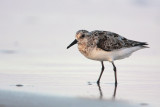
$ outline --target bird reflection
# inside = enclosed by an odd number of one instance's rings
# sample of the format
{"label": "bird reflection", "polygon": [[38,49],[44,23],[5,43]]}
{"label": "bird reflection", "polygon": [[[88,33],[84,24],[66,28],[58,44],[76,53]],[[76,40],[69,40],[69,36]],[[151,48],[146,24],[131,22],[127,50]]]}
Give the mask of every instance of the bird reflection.
{"label": "bird reflection", "polygon": [[100,84],[97,84],[97,85],[99,89],[100,96],[99,99],[102,99],[103,97],[103,95]]}
{"label": "bird reflection", "polygon": [[[103,99],[103,94],[100,84],[97,84],[99,91],[100,96],[99,99]],[[115,84],[114,87],[114,91],[112,97],[113,100],[115,100],[117,87],[117,84]]]}
{"label": "bird reflection", "polygon": [[115,99],[116,95],[117,88],[117,84],[115,84],[114,88],[114,92],[112,98],[113,99]]}

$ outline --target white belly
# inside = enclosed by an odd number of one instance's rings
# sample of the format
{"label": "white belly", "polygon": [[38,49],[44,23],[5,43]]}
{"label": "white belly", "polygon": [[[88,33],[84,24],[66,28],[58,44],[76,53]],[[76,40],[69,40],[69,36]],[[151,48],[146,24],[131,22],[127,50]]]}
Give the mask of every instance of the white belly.
{"label": "white belly", "polygon": [[94,48],[88,55],[85,55],[86,57],[93,60],[104,61],[111,61],[109,62],[116,60],[123,59],[130,56],[132,53],[138,50],[144,48],[140,46],[135,46],[137,47],[125,48],[119,49],[112,51],[106,51],[99,49]]}

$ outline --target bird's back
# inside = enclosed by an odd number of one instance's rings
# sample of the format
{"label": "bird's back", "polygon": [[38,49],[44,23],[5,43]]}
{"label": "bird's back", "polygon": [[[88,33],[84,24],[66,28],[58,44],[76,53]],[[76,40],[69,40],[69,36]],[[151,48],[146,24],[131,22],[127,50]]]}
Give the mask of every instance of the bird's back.
{"label": "bird's back", "polygon": [[111,61],[121,59],[128,57],[134,52],[140,49],[144,48],[146,47],[144,46],[148,44],[144,42],[140,42],[127,39],[125,37],[121,36],[118,34],[112,32],[106,31],[100,31],[96,30],[96,31],[89,32],[89,36],[87,44],[85,48],[84,47],[85,52],[81,52],[83,55],[90,59],[102,61]]}
{"label": "bird's back", "polygon": [[95,30],[97,31],[92,31],[91,34],[91,36],[95,36],[94,37],[98,36],[98,38],[97,47],[105,51],[111,51],[123,48],[129,48],[137,46],[142,46],[149,45],[145,42],[141,42],[130,40],[122,36],[121,36],[118,34],[112,32],[106,31],[101,31]]}

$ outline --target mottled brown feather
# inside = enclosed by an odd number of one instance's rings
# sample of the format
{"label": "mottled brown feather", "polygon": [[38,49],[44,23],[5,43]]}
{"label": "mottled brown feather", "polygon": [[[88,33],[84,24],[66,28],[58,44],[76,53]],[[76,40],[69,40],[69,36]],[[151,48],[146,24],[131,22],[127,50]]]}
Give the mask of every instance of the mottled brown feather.
{"label": "mottled brown feather", "polygon": [[110,51],[123,48],[127,48],[137,46],[141,46],[146,45],[148,44],[144,42],[140,42],[127,39],[126,38],[121,36],[118,34],[112,32],[106,31],[101,31],[95,30],[97,31],[92,31],[91,34],[91,36],[96,36],[100,39],[99,40],[97,43],[97,47],[106,51]]}

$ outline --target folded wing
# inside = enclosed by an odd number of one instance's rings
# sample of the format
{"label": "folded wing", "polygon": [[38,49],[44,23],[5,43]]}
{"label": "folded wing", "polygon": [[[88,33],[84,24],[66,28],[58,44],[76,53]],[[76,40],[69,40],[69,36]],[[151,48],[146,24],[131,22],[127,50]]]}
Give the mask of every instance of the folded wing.
{"label": "folded wing", "polygon": [[117,49],[126,48],[138,46],[140,46],[149,45],[145,42],[140,42],[127,39],[126,38],[121,36],[118,34],[112,32],[106,31],[93,31],[91,32],[92,36],[98,36],[99,40],[97,43],[97,47],[103,50],[108,51],[112,51]]}

